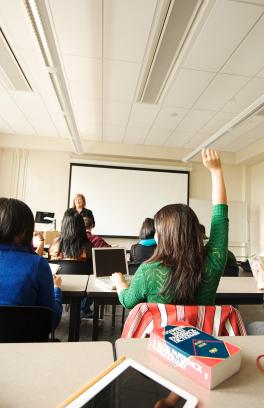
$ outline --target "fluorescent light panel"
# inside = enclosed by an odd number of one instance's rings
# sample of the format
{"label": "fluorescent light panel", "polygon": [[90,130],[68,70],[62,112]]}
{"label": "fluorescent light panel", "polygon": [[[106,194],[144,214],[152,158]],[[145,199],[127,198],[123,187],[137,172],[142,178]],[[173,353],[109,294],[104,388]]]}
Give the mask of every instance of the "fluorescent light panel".
{"label": "fluorescent light panel", "polygon": [[67,84],[64,75],[62,66],[56,44],[56,40],[54,36],[47,4],[46,0],[24,0],[25,5],[34,31],[43,56],[44,61],[48,69],[52,84],[54,89],[68,128],[74,148],[76,153],[80,154],[84,153],[76,123],[74,114],[69,93],[67,88]]}
{"label": "fluorescent light panel", "polygon": [[4,87],[9,90],[26,91],[33,91],[23,71],[16,58],[14,53],[11,48],[1,28],[0,30],[0,80]]}

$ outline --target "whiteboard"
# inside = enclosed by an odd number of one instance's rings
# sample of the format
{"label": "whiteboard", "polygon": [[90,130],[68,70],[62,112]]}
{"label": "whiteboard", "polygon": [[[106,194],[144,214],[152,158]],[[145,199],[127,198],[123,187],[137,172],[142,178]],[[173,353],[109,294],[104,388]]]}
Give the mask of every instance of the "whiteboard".
{"label": "whiteboard", "polygon": [[[247,206],[246,202],[235,202],[229,201],[228,204],[229,230],[229,242],[238,243],[243,243],[247,242]],[[208,200],[190,199],[189,205],[196,213],[201,224],[205,225],[207,237],[210,233],[211,218],[212,210],[212,202]]]}
{"label": "whiteboard", "polygon": [[165,205],[173,203],[183,203],[188,204],[189,186],[189,172],[185,171],[128,167],[106,166],[77,164],[72,163],[70,169],[70,173],[68,205],[71,206],[73,198],[77,192],[85,195],[86,199],[86,207],[93,211],[95,219],[95,227],[92,233],[105,236],[137,237],[142,223],[146,217],[153,217],[156,212]]}

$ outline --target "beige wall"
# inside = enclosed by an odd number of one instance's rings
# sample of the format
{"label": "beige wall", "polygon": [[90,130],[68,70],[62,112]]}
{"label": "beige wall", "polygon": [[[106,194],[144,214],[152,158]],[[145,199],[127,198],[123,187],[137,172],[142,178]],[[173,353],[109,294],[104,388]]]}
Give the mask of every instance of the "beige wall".
{"label": "beige wall", "polygon": [[[60,227],[60,222],[67,205],[69,174],[70,153],[66,152],[55,152],[34,150],[2,149],[0,152],[0,195],[19,198],[27,202],[34,213],[38,210],[47,211],[55,211],[58,229]],[[211,181],[208,171],[203,167],[201,163],[193,163],[190,175],[190,198],[205,200],[211,200]],[[245,188],[244,183],[244,172],[242,167],[228,164],[223,165],[229,200],[234,201],[243,201]],[[130,246],[131,240],[121,240],[113,237],[109,242],[116,245],[121,244],[127,247]],[[148,159],[148,164],[157,164],[153,159],[153,163]],[[127,162],[127,158],[125,156],[122,161]],[[97,155],[96,160],[101,159]],[[164,159],[164,165],[168,163]],[[159,161],[159,166],[163,162]]]}
{"label": "beige wall", "polygon": [[250,232],[251,250],[251,254],[264,251],[264,175],[264,162],[251,167],[250,172],[250,210]]}

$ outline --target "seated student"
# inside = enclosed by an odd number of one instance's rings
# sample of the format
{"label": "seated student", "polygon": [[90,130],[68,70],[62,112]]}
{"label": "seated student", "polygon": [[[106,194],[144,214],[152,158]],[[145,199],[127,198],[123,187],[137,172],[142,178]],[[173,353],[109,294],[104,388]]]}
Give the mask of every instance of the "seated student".
{"label": "seated student", "polygon": [[85,225],[87,237],[90,242],[91,242],[93,248],[94,247],[111,247],[103,238],[97,235],[93,235],[91,231],[94,225],[94,222],[93,217],[89,216],[84,216],[86,217],[83,217]]}
{"label": "seated student", "polygon": [[[83,260],[84,261],[91,259],[91,250],[92,246],[86,235],[86,230],[83,217],[77,212],[72,209],[67,209],[64,214],[61,227],[61,233],[60,237],[56,238],[51,245],[49,251],[49,255],[51,259]],[[90,307],[92,303],[89,297],[87,295],[81,302],[81,318],[89,318],[93,315]]]}
{"label": "seated student", "polygon": [[54,239],[49,249],[49,257],[52,259],[85,260],[91,259],[91,244],[87,237],[83,217],[79,213],[72,209],[69,209],[65,211],[62,221],[61,228],[61,232],[60,236]]}
{"label": "seated student", "polygon": [[61,297],[61,277],[57,276],[53,277],[49,266],[46,260],[36,254],[32,248],[32,243],[34,227],[34,218],[30,209],[24,202],[14,199],[0,198],[0,304],[5,305],[46,306],[52,308],[54,312],[55,327],[60,322],[62,310]]}
{"label": "seated student", "polygon": [[211,172],[212,186],[212,195],[213,209],[210,238],[205,248],[203,242],[203,237],[198,219],[194,212],[188,205],[182,204],[167,205],[158,211],[154,218],[157,240],[157,247],[152,257],[138,268],[133,278],[129,289],[121,273],[113,273],[113,281],[116,286],[120,302],[125,307],[129,309],[142,302],[183,304],[210,305],[214,305],[216,292],[226,262],[228,238],[228,211],[226,193],[220,158],[215,150],[205,149],[202,153],[203,165]]}
{"label": "seated student", "polygon": [[154,238],[155,232],[154,220],[151,218],[146,218],[143,223],[141,227],[139,235],[139,239],[140,239],[138,243],[131,246],[130,253],[130,262],[141,263],[145,261],[150,258],[153,254],[157,246],[156,242]]}
{"label": "seated student", "polygon": [[[229,250],[228,249],[227,255],[227,259],[224,271],[223,272],[222,276],[236,277],[239,273],[239,268],[236,259],[235,255]],[[205,245],[207,244],[208,238],[206,235],[205,228],[205,226],[201,224],[201,228]]]}

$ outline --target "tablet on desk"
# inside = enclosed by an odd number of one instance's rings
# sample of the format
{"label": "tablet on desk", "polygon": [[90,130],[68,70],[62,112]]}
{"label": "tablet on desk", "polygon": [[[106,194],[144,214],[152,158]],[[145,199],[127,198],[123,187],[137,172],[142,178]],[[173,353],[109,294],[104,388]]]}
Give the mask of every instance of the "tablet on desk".
{"label": "tablet on desk", "polygon": [[65,407],[70,408],[133,408],[181,408],[179,407],[189,408],[196,407],[198,401],[196,397],[168,381],[131,359],[126,359],[116,366],[112,369],[108,370],[107,374],[102,376],[92,385],[87,387],[88,389],[82,392],[85,388],[78,393],[78,392],[56,408],[61,408]]}

